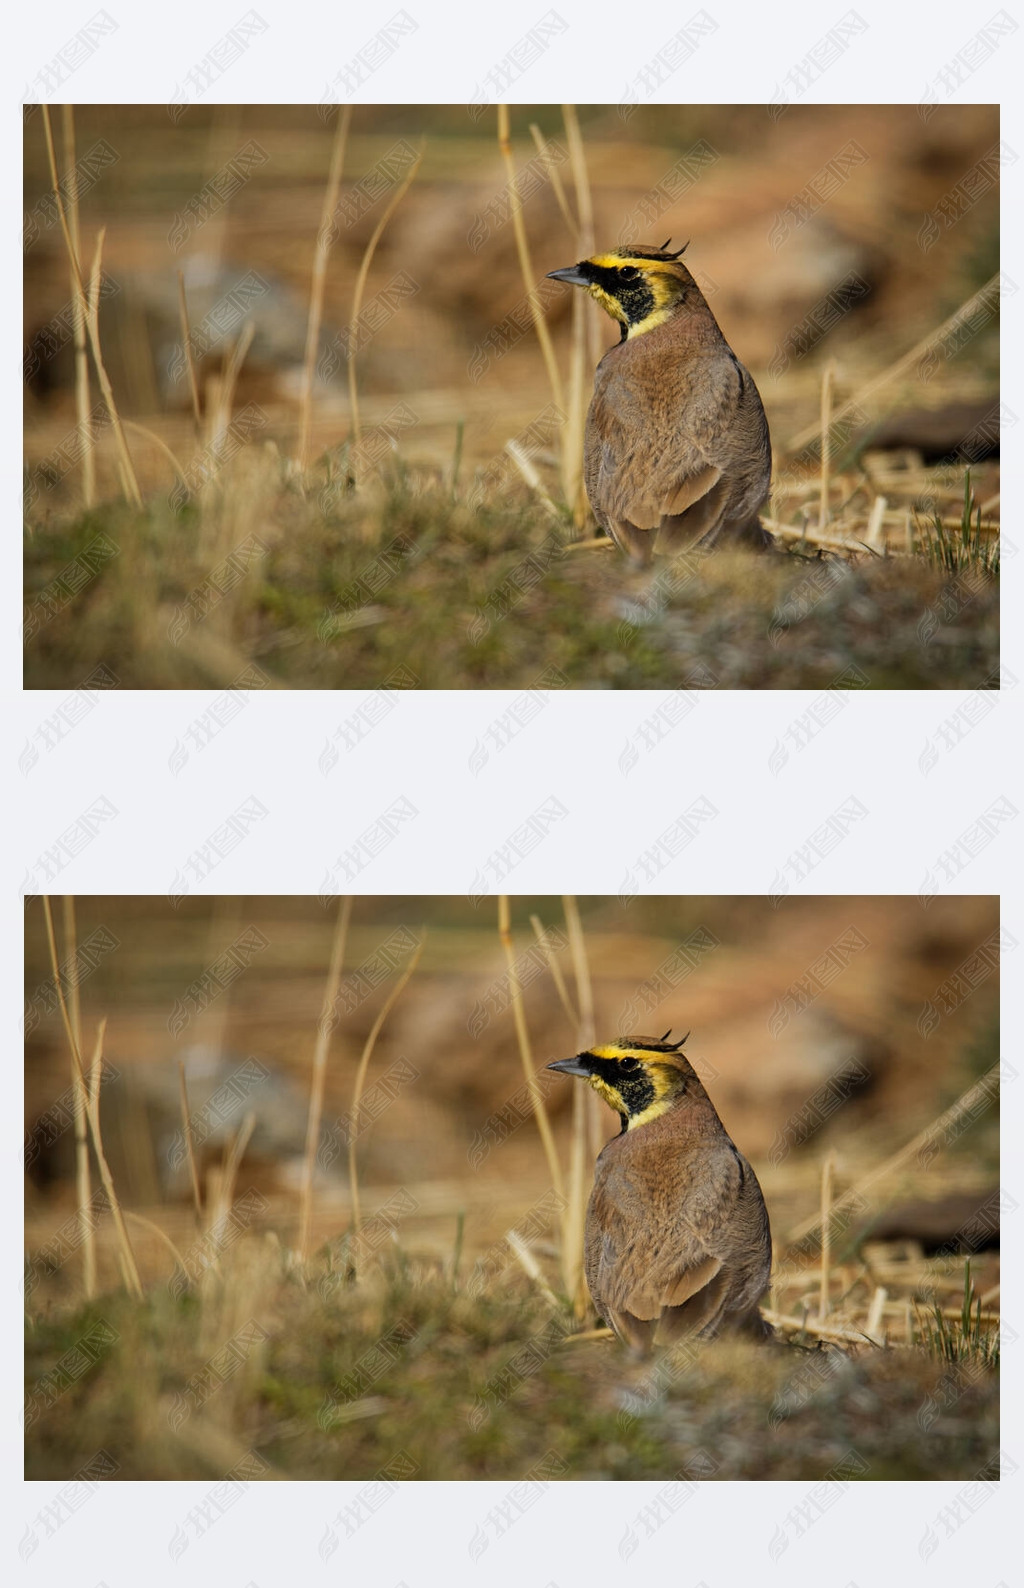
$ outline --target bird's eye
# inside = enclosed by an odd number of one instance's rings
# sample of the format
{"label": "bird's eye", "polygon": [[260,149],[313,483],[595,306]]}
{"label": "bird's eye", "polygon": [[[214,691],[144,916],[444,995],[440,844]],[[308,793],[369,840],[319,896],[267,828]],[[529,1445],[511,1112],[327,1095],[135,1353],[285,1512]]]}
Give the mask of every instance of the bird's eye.
{"label": "bird's eye", "polygon": [[634,1058],[627,1057],[620,1060],[620,1070],[627,1073],[631,1073],[636,1071],[641,1068],[640,1061]]}
{"label": "bird's eye", "polygon": [[621,267],[619,274],[623,280],[633,280],[637,278],[641,272],[636,268],[631,266]]}

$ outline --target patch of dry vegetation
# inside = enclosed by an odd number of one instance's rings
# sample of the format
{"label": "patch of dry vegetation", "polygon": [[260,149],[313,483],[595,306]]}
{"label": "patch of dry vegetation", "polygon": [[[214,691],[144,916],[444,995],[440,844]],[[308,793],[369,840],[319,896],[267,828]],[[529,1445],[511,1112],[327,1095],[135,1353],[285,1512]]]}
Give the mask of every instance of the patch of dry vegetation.
{"label": "patch of dry vegetation", "polygon": [[[575,1325],[567,1301],[554,1306],[513,1267],[499,1278],[414,1259],[396,1249],[366,1266],[357,1284],[345,1279],[344,1247],[318,1256],[306,1271],[293,1268],[273,1232],[248,1236],[193,1288],[155,1284],[141,1304],[110,1293],[79,1311],[34,1317],[27,1348],[27,1477],[66,1477],[103,1448],[119,1462],[119,1479],[216,1479],[237,1468],[256,1478],[368,1479],[398,1461],[397,1476],[421,1479],[518,1479],[547,1462],[547,1478],[819,1479],[830,1474],[863,1480],[971,1478],[997,1457],[998,1374],[991,1365],[965,1370],[921,1343],[904,1349],[818,1341],[758,1346],[726,1341],[690,1344],[648,1363],[632,1363],[614,1341],[572,1338]],[[80,1365],[69,1383],[68,1362]]]}
{"label": "patch of dry vegetation", "polygon": [[998,669],[998,581],[976,564],[949,573],[923,557],[882,556],[865,549],[839,556],[795,540],[774,556],[688,554],[637,573],[612,549],[575,549],[571,527],[544,515],[523,487],[480,502],[428,471],[407,472],[357,494],[322,473],[303,490],[267,445],[234,459],[196,500],[177,508],[161,500],[140,514],[125,503],[39,524],[26,549],[26,686],[70,688],[104,665],[124,688],[294,687],[315,688],[525,688],[954,688],[993,686]]}

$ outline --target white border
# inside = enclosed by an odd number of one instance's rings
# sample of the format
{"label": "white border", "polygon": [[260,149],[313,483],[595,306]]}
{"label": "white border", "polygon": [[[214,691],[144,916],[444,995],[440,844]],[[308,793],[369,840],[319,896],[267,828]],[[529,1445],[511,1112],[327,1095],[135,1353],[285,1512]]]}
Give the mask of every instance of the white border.
{"label": "white border", "polygon": [[[410,699],[327,779],[316,764],[325,737],[362,696],[260,695],[227,736],[175,777],[166,764],[176,739],[209,697],[201,694],[111,697],[28,778],[8,773],[14,791],[5,854],[6,1009],[20,1009],[17,894],[43,851],[101,794],[120,812],[60,874],[57,890],[167,892],[176,868],[236,804],[255,793],[269,813],[210,877],[209,891],[317,891],[329,858],[402,793],[421,813],[365,870],[363,886],[374,891],[468,891],[476,871],[551,794],[569,810],[508,877],[511,890],[617,892],[626,867],[699,794],[721,813],[659,876],[651,891],[770,892],[779,866],[852,793],[870,812],[805,882],[812,892],[917,891],[938,857],[1001,795],[1019,802],[1020,701],[1015,693],[926,777],[915,764],[936,724],[963,704],[963,693],[853,697],[843,717],[777,776],[767,760],[808,697],[747,693],[710,698],[624,778],[616,760],[660,695],[560,697],[478,777],[467,760],[504,699],[500,694],[433,694]],[[203,1485],[145,1484],[104,1489],[21,1567],[24,1581],[121,1585],[182,1580],[266,1587],[310,1574],[382,1584],[573,1584],[663,1569],[690,1585],[774,1578],[801,1585],[899,1580],[993,1585],[1008,1574],[1015,1477],[925,1563],[918,1546],[960,1484],[857,1485],[774,1564],[769,1540],[810,1484],[708,1485],[624,1565],[616,1548],[626,1526],[659,1485],[557,1486],[475,1564],[467,1542],[506,1485],[412,1485],[322,1565],[316,1548],[348,1485],[295,1484],[260,1490],[172,1565],[167,1543]],[[863,3],[870,33],[810,90],[807,101],[917,102],[931,78],[991,15],[941,1],[928,6]],[[557,0],[570,29],[509,96],[524,101],[617,102],[640,65],[694,12],[655,0],[633,9]],[[659,97],[669,101],[764,102],[842,11],[805,3],[786,7],[710,4],[720,30]],[[67,94],[82,101],[168,100],[183,75],[246,8],[182,0],[171,12],[110,3],[119,31],[76,72]],[[468,102],[487,72],[532,24],[535,12],[410,3],[420,28],[356,100]],[[354,23],[335,8],[259,0],[272,30],[223,77],[218,99],[317,102],[329,77],[399,7],[363,4]],[[21,9],[5,63],[9,124],[19,148],[16,100],[96,8],[67,3]],[[57,697],[20,696],[19,573],[13,532],[8,538],[7,620],[0,628],[11,762]],[[1004,920],[1021,936],[1020,824],[1010,823],[948,888],[1004,892]],[[7,1558],[53,1485],[20,1486],[17,1372],[2,1376]],[[1019,148],[1022,28],[968,81],[963,98],[1004,102],[1003,137]],[[1003,663],[1022,677],[1017,569],[1008,567]],[[1020,175],[1007,172],[1003,263],[1019,260]],[[11,503],[20,462],[11,373],[11,420],[3,429]],[[1003,456],[1008,525],[1020,500],[1018,456]],[[17,1208],[16,1123],[3,1158],[9,1207]],[[5,1309],[6,1362],[19,1364],[17,1304]],[[1020,1053],[1020,1000],[1009,998],[1006,1053]],[[1018,365],[1004,361],[1004,401],[1021,412]],[[1022,1446],[1011,1391],[1003,1444],[1017,1460]],[[19,162],[14,153],[2,170],[13,215]],[[1020,320],[1019,298],[1008,304],[1007,346]],[[18,270],[11,224],[4,270]],[[1011,1265],[1009,1316],[1021,1316]],[[1020,1377],[1008,1352],[1008,1385]]]}

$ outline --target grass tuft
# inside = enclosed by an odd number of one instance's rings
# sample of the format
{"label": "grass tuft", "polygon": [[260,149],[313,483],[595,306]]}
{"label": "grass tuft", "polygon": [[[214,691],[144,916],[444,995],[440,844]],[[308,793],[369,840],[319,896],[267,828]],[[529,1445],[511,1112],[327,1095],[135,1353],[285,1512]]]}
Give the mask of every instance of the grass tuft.
{"label": "grass tuft", "polygon": [[952,523],[935,510],[929,520],[916,515],[924,555],[933,566],[954,575],[966,572],[979,572],[996,579],[1000,570],[1000,539],[982,530],[982,508],[974,499],[969,468],[965,473],[962,509],[958,522]]}
{"label": "grass tuft", "polygon": [[959,1317],[950,1317],[937,1300],[933,1303],[931,1314],[921,1319],[924,1343],[933,1357],[950,1364],[966,1364],[983,1369],[998,1368],[1000,1357],[999,1327],[991,1328],[983,1315],[981,1298],[975,1296],[972,1285],[969,1259],[965,1264],[963,1297]]}

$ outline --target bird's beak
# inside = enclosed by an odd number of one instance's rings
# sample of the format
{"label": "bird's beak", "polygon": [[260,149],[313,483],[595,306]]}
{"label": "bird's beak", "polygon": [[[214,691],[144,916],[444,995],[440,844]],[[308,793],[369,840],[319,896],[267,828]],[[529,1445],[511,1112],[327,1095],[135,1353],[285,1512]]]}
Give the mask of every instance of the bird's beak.
{"label": "bird's beak", "polygon": [[550,1062],[546,1067],[551,1070],[570,1075],[585,1077],[589,1077],[591,1072],[581,1061],[577,1056],[556,1061]]}
{"label": "bird's beak", "polygon": [[584,286],[589,285],[588,278],[583,274],[579,265],[575,265],[547,273],[548,277],[568,284]]}

